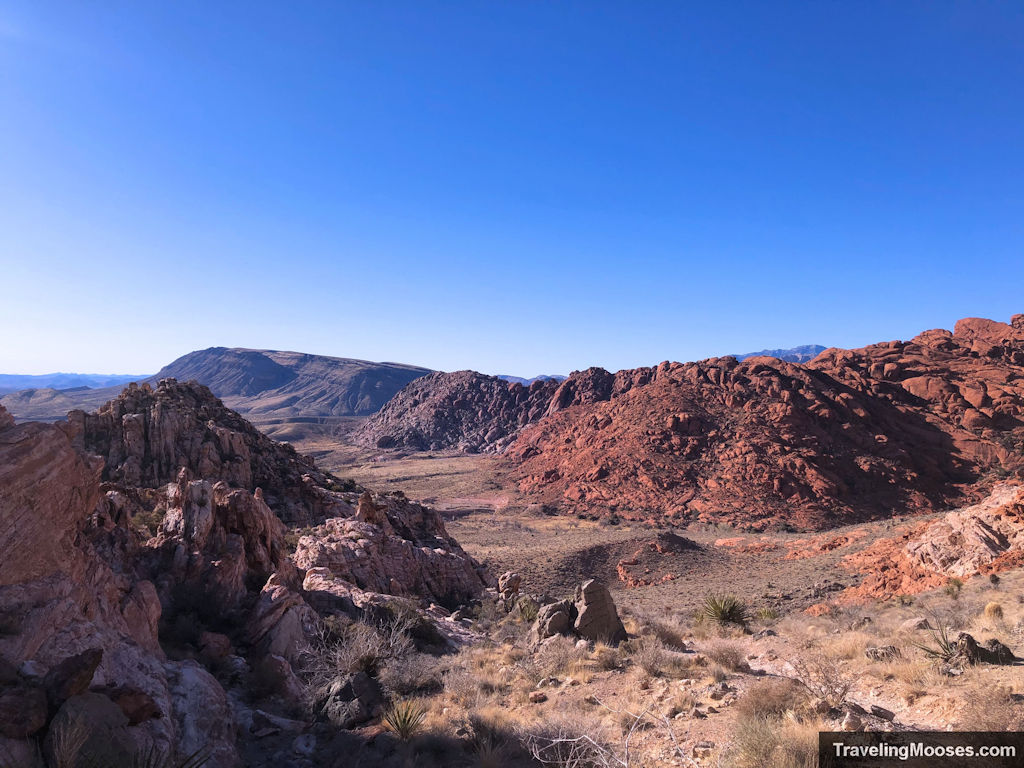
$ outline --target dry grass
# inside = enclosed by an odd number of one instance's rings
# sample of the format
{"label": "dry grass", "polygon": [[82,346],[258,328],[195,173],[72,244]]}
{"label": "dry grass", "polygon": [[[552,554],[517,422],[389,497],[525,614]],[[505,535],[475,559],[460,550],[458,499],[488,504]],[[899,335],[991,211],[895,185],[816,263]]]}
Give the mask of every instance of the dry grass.
{"label": "dry grass", "polygon": [[1002,621],[1004,617],[1004,612],[1001,604],[992,600],[991,602],[987,603],[984,609],[984,616],[992,622]]}
{"label": "dry grass", "polygon": [[1002,685],[987,686],[974,685],[966,687],[962,695],[963,705],[957,725],[960,730],[983,731],[1018,731],[1024,729],[1024,704],[1016,701],[1011,697],[1012,689]]}
{"label": "dry grass", "polygon": [[592,652],[591,657],[599,669],[604,670],[611,670],[619,668],[622,662],[621,654],[619,649],[600,642],[595,644]]}
{"label": "dry grass", "polygon": [[789,678],[770,678],[754,683],[735,705],[738,717],[753,719],[778,718],[788,712],[799,711],[807,701],[808,695],[806,688],[798,682]]}
{"label": "dry grass", "polygon": [[863,632],[852,631],[843,633],[828,640],[824,645],[828,652],[835,657],[851,660],[863,658],[868,644],[875,644],[874,640]]}
{"label": "dry grass", "polygon": [[702,650],[705,655],[714,662],[729,671],[739,671],[747,668],[744,647],[739,643],[726,640],[716,640],[704,646]]}
{"label": "dry grass", "polygon": [[721,763],[724,768],[815,768],[818,764],[818,731],[828,729],[825,723],[812,720],[804,721],[794,718],[779,720],[752,717],[739,719],[733,734],[733,739]]}

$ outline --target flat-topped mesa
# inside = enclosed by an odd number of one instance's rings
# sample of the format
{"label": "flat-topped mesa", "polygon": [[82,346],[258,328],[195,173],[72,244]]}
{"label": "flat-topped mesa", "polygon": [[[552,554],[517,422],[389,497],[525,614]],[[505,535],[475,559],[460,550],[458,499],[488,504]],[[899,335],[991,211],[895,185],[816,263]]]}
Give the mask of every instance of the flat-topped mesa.
{"label": "flat-topped mesa", "polygon": [[318,469],[310,458],[300,455],[291,446],[271,440],[214,396],[207,387],[194,382],[180,383],[173,379],[162,379],[156,387],[133,384],[93,414],[72,410],[67,419],[80,447],[105,458],[104,479],[130,486],[155,488],[176,481],[180,468],[186,468],[198,479],[223,482],[252,492],[261,487],[268,504],[284,522],[302,524],[318,521],[345,511],[332,491],[355,488]]}

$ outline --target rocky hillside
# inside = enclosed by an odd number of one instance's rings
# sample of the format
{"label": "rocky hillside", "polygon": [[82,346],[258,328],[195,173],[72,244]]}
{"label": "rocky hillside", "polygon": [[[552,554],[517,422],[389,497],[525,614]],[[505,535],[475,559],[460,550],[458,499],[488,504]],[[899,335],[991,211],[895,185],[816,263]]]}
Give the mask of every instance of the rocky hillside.
{"label": "rocky hillside", "polygon": [[407,386],[351,436],[355,442],[373,448],[419,450],[455,449],[471,453],[498,451],[508,445],[522,427],[539,419],[546,413],[552,395],[559,385],[557,381],[536,381],[528,387],[471,371],[460,371],[451,373],[433,373],[418,379]]}
{"label": "rocky hillside", "polygon": [[69,427],[79,448],[104,458],[103,480],[135,487],[156,488],[175,481],[182,467],[195,476],[213,481],[223,480],[232,486],[253,492],[259,487],[280,517],[288,523],[309,523],[332,514],[332,499],[324,490],[342,487],[337,479],[318,470],[311,460],[297,453],[293,447],[269,439],[238,414],[228,408],[204,386],[165,378],[155,387],[133,384],[93,414],[73,410],[68,416]]}
{"label": "rocky hillside", "polygon": [[[1016,315],[1010,324],[977,319],[962,320],[953,331],[927,331],[909,342],[890,342],[856,350],[828,350],[806,365],[789,364],[776,358],[723,358],[687,364],[663,363],[659,367],[618,373],[608,397],[607,375],[592,374],[591,403],[560,408],[557,392],[547,418],[523,431],[507,454],[519,469],[522,490],[571,508],[615,510],[620,515],[666,519],[727,520],[756,527],[785,524],[820,528],[899,512],[933,510],[976,498],[989,480],[1024,469],[1024,315]],[[582,384],[574,375],[562,387]]]}
{"label": "rocky hillside", "polygon": [[[405,499],[342,486],[286,446],[276,445],[222,405],[205,387],[168,380],[156,387],[134,386],[95,414],[76,413],[68,422],[19,424],[0,406],[0,701],[0,751],[5,759],[28,765],[37,751],[44,752],[50,765],[133,764],[182,764],[198,752],[210,768],[282,764],[313,766],[312,753],[339,754],[353,743],[347,729],[379,716],[387,700],[379,683],[365,671],[333,671],[314,710],[307,709],[309,686],[320,679],[310,653],[349,643],[323,629],[365,638],[398,620],[425,649],[451,649],[467,631],[448,614],[475,599],[485,589],[485,572],[449,537],[437,513]],[[299,509],[321,524],[290,540],[281,518],[294,517]]]}
{"label": "rocky hillside", "polygon": [[[430,372],[426,369],[393,363],[380,363],[291,352],[216,347],[190,353],[174,361],[144,381],[153,385],[166,377],[186,381],[194,380],[207,386],[231,408],[243,414],[266,432],[279,439],[291,439],[309,429],[308,425],[335,426],[345,420],[374,413],[409,382]],[[34,388],[6,395],[1,402],[19,419],[58,421],[73,409],[92,410],[119,394],[118,386],[104,389],[78,387],[70,389]]]}

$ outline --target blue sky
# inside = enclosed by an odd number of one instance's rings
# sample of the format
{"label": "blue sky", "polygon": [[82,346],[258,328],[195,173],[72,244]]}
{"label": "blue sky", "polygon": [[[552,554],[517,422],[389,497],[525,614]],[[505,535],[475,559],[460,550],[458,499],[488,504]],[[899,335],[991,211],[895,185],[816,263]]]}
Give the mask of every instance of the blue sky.
{"label": "blue sky", "polygon": [[1004,319],[1024,309],[1024,6],[1018,2],[510,2],[12,2],[0,0],[0,372],[148,372],[192,349],[217,345],[265,347],[529,376],[599,365],[612,369],[806,343],[851,346],[910,336],[972,314]]}

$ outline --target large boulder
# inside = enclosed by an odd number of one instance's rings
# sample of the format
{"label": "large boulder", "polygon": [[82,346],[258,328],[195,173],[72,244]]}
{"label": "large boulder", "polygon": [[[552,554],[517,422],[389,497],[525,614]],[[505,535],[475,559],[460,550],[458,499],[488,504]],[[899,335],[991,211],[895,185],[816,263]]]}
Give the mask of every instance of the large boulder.
{"label": "large boulder", "polygon": [[599,581],[591,579],[577,587],[574,600],[576,615],[574,629],[582,638],[592,641],[600,641],[616,645],[627,638],[627,633],[619,617],[613,600],[607,588]]}
{"label": "large boulder", "polygon": [[299,540],[294,558],[295,565],[308,572],[322,567],[328,569],[332,575],[364,591],[403,597],[426,597],[450,609],[454,609],[478,596],[485,586],[484,571],[448,534],[439,515],[435,510],[410,502],[399,496],[379,495],[374,497],[364,496],[360,504],[363,513],[353,518],[330,519]]}
{"label": "large boulder", "polygon": [[367,721],[382,712],[384,704],[384,693],[378,682],[364,672],[359,672],[354,674],[338,678],[329,685],[315,704],[318,714],[339,728],[349,728]]}
{"label": "large boulder", "polygon": [[177,752],[183,755],[190,755],[203,750],[210,758],[205,764],[206,768],[235,768],[240,764],[235,744],[236,736],[236,725],[224,690],[213,676],[193,660],[165,664],[172,703],[172,715],[178,735]]}
{"label": "large boulder", "polygon": [[541,606],[538,610],[537,617],[531,629],[530,640],[532,644],[536,644],[550,637],[557,635],[567,635],[572,633],[574,622],[579,614],[574,603],[568,599]]}

